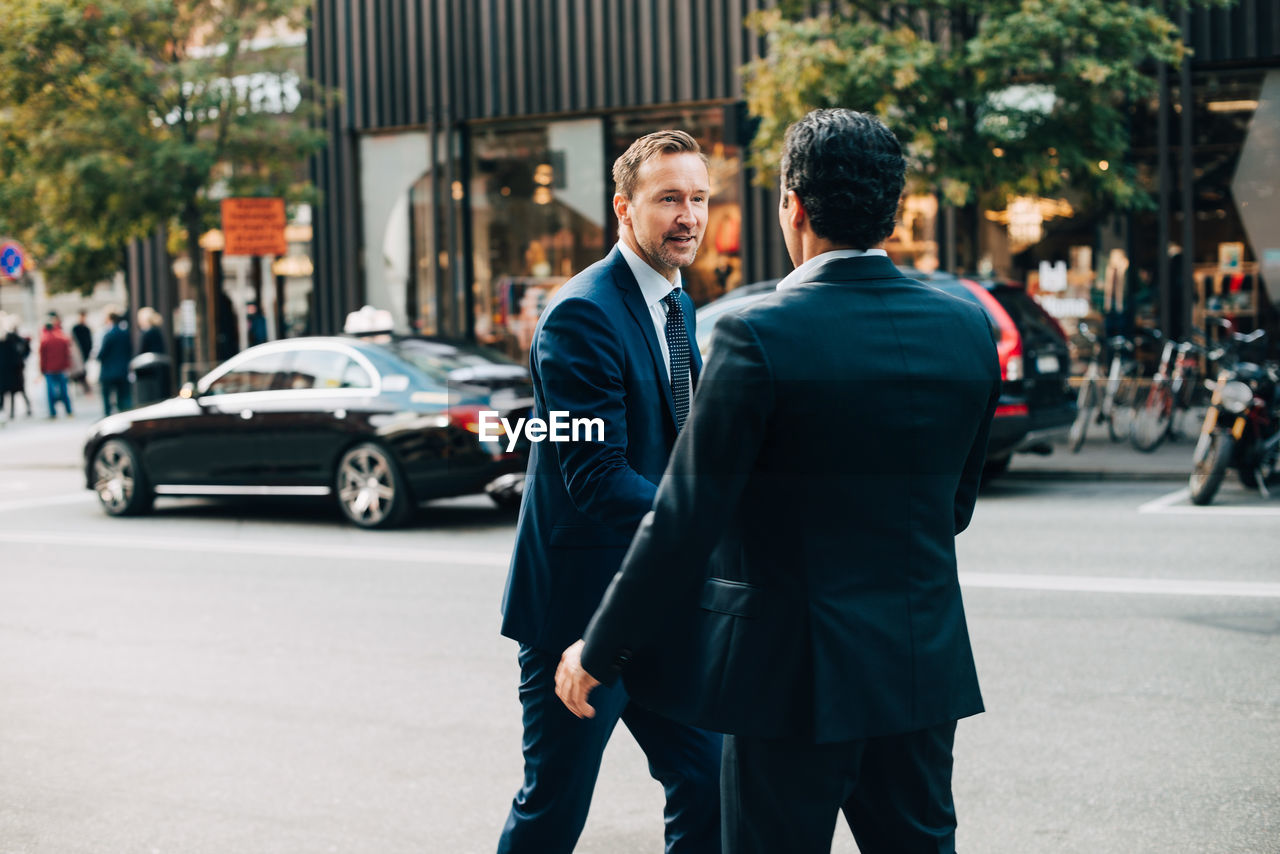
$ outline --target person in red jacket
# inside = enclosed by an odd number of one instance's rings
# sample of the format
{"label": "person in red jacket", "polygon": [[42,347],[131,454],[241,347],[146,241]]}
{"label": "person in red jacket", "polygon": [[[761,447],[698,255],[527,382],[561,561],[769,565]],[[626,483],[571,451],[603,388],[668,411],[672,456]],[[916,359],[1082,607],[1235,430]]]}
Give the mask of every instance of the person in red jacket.
{"label": "person in red jacket", "polygon": [[73,415],[68,388],[68,373],[72,367],[71,346],[70,339],[62,329],[60,322],[56,316],[51,315],[42,332],[39,351],[40,369],[46,381],[50,419],[56,418],[56,403],[62,401],[68,416]]}

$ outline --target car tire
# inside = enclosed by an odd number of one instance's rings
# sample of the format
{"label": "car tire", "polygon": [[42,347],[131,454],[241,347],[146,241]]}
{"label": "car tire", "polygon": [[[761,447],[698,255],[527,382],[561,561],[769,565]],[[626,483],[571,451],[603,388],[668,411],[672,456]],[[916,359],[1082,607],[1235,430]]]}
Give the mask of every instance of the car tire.
{"label": "car tire", "polygon": [[92,465],[93,488],[105,512],[112,516],[129,516],[145,514],[152,509],[155,495],[135,448],[126,439],[112,438],[102,443],[94,453]]}
{"label": "car tire", "polygon": [[1210,504],[1223,481],[1226,470],[1231,464],[1234,450],[1235,440],[1230,434],[1222,430],[1216,430],[1209,434],[1201,436],[1193,456],[1193,471],[1189,480],[1189,492],[1192,503],[1202,506]]}
{"label": "car tire", "polygon": [[383,529],[395,527],[404,523],[415,506],[406,480],[391,453],[382,445],[372,442],[363,442],[348,449],[339,460],[334,475],[334,490],[341,510],[348,520],[359,527],[370,529]]}

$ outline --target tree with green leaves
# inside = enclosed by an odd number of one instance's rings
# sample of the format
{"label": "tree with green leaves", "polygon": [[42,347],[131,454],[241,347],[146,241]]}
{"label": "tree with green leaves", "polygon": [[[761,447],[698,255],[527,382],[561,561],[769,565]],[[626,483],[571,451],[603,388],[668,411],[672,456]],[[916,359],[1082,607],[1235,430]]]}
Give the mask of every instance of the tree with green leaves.
{"label": "tree with green leaves", "polygon": [[308,200],[312,191],[305,177],[306,158],[323,144],[323,137],[308,121],[325,99],[305,78],[302,51],[287,37],[304,33],[309,3],[304,0],[8,0],[0,27],[0,231],[22,239],[55,289],[86,288],[119,269],[127,243],[167,227],[193,260],[191,282],[204,317],[204,283],[198,240],[204,231],[217,224],[217,198],[225,196],[284,196],[289,203]]}
{"label": "tree with green leaves", "polygon": [[[1001,207],[1012,196],[1054,196],[1069,190],[1121,210],[1151,206],[1127,157],[1130,105],[1155,93],[1157,63],[1179,64],[1186,53],[1178,30],[1166,12],[1184,0],[1171,0],[1166,10],[1144,0],[912,0],[894,3],[842,0],[821,4],[828,12],[813,16],[813,3],[784,1],[775,9],[754,15],[750,24],[767,39],[767,54],[744,69],[749,110],[761,120],[753,146],[753,164],[767,180],[774,179],[786,126],[816,107],[846,107],[875,113],[887,122],[908,148],[910,188],[938,193],[945,204]],[[1202,0],[1209,5],[1226,5],[1231,0]]]}

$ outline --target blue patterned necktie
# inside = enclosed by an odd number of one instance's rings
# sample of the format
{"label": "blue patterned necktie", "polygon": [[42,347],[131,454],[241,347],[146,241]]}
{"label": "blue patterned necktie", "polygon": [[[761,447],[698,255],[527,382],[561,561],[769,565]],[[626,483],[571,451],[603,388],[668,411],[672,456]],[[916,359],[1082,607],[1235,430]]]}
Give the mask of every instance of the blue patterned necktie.
{"label": "blue patterned necktie", "polygon": [[673,289],[663,300],[667,306],[667,313],[664,331],[670,358],[671,389],[675,410],[677,429],[682,429],[688,413],[690,398],[690,351],[683,313],[680,303],[679,289]]}

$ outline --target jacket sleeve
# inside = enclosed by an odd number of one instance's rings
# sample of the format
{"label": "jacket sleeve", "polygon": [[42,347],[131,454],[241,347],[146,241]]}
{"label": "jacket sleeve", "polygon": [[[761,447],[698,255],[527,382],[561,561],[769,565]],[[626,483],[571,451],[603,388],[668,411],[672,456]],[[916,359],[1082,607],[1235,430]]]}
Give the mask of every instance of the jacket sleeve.
{"label": "jacket sleeve", "polygon": [[737,513],[741,497],[766,435],[774,404],[772,380],[767,360],[753,329],[740,317],[726,316],[717,324],[712,351],[697,388],[686,425],[680,435],[654,501],[653,510],[644,517],[621,568],[615,576],[585,634],[582,665],[596,679],[608,683],[616,679],[632,651],[646,648],[663,629],[662,613],[682,612],[696,607],[708,559],[731,518]]}
{"label": "jacket sleeve", "polygon": [[568,299],[556,305],[546,317],[535,345],[534,367],[540,380],[547,418],[555,411],[569,412],[569,418],[597,418],[603,421],[603,441],[544,442],[543,448],[554,454],[569,497],[577,510],[597,522],[620,526],[635,524],[651,506],[657,486],[632,468],[626,455],[629,440],[626,415],[627,391],[624,381],[625,353],[601,306],[585,299]]}
{"label": "jacket sleeve", "polygon": [[[965,462],[960,481],[956,492],[954,506],[954,532],[958,535],[967,528],[972,518],[982,477],[994,414],[1002,389],[1002,381],[998,360],[993,342],[984,334],[979,336],[979,346],[983,347],[985,360],[988,362],[992,380],[982,420]],[[982,326],[985,332],[986,323],[983,317]]]}

